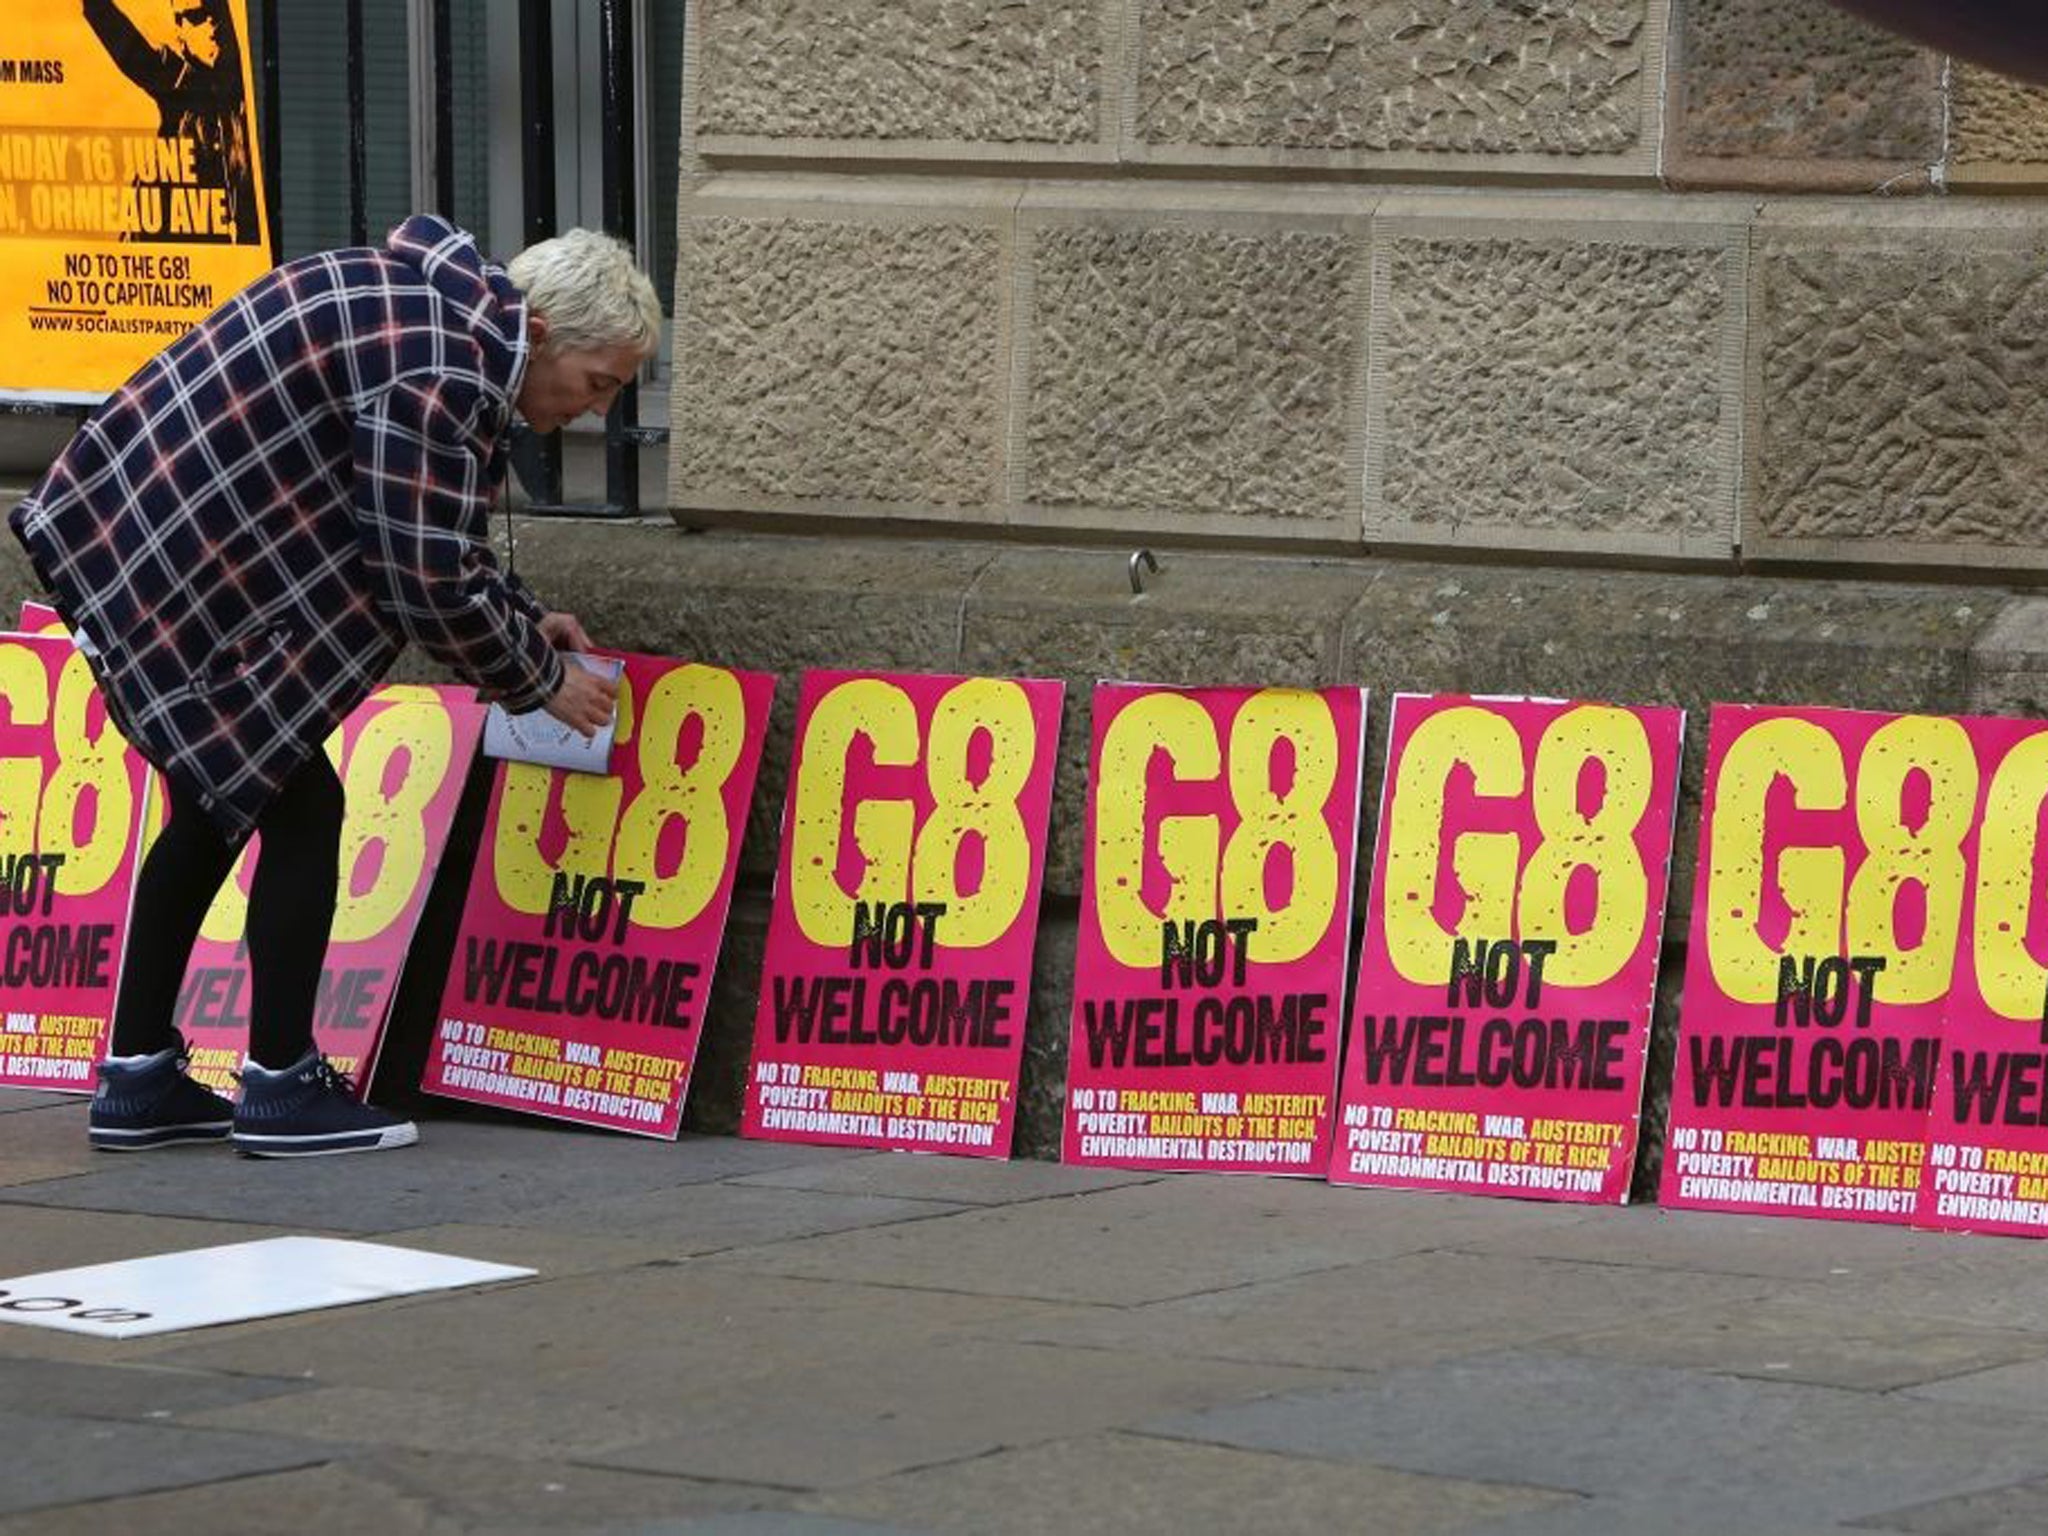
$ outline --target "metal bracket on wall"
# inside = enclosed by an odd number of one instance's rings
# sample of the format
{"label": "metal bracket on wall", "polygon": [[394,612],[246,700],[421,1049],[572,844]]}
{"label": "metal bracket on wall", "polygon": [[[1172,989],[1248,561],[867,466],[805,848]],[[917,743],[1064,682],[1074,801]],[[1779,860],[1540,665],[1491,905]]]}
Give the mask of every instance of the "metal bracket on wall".
{"label": "metal bracket on wall", "polygon": [[1142,595],[1144,590],[1141,566],[1155,574],[1161,570],[1159,562],[1149,549],[1141,548],[1131,552],[1128,563],[1128,574],[1131,590],[1135,595]]}

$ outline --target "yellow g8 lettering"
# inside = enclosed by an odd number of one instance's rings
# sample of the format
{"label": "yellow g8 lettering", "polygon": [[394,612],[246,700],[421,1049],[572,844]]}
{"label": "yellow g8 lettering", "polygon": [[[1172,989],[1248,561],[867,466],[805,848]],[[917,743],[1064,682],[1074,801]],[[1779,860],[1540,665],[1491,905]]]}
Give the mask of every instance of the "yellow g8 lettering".
{"label": "yellow g8 lettering", "polygon": [[[401,912],[423,877],[426,859],[426,811],[446,777],[452,755],[452,727],[445,707],[430,689],[406,687],[385,690],[390,702],[368,721],[352,746],[344,781],[346,811],[341,835],[338,898],[332,942],[365,941],[385,931]],[[355,873],[370,847],[381,843],[383,852],[369,890],[354,896]],[[392,759],[402,750],[409,755],[404,777],[387,798],[382,790]]]}
{"label": "yellow g8 lettering", "polygon": [[2048,731],[2041,731],[2016,745],[1999,765],[1984,800],[1984,829],[1977,837],[1977,895],[1972,926],[1977,965],[1977,989],[1986,1007],[2003,1019],[2038,1021],[2048,1000],[2048,972],[2027,948],[2027,929],[2034,907],[2034,860],[2041,821],[2041,798],[2048,789]]}
{"label": "yellow g8 lettering", "polygon": [[[968,679],[948,690],[936,703],[928,743],[921,741],[915,706],[898,686],[875,679],[857,679],[836,687],[815,706],[805,738],[790,841],[791,905],[800,927],[812,944],[836,949],[849,941],[854,903],[940,902],[948,909],[935,940],[953,950],[982,947],[1009,932],[1023,908],[1032,854],[1017,801],[1037,757],[1035,723],[1026,691],[1010,680]],[[845,891],[836,873],[846,824],[846,764],[854,736],[868,736],[877,766],[909,767],[922,760],[934,810],[920,828],[911,800],[863,798],[851,810],[851,828],[864,868],[856,890]],[[959,890],[959,853],[969,834],[981,839],[983,869],[979,887],[970,895]],[[988,772],[979,786],[967,776],[969,746],[983,730],[993,740]]]}
{"label": "yellow g8 lettering", "polygon": [[[1152,751],[1166,751],[1181,783],[1213,781],[1226,769],[1211,714],[1185,694],[1147,694],[1122,709],[1103,736],[1101,779],[1117,790],[1097,795],[1095,856],[1097,909],[1106,947],[1121,965],[1141,969],[1159,964],[1162,923],[1249,916],[1259,924],[1246,943],[1247,956],[1261,963],[1286,963],[1307,954],[1327,932],[1336,899],[1338,852],[1323,814],[1335,783],[1340,748],[1328,701],[1313,691],[1269,688],[1243,700],[1229,727],[1228,785],[1239,822],[1225,846],[1216,815],[1165,816],[1157,824],[1158,855],[1173,883],[1163,910],[1154,911],[1141,899],[1146,843],[1145,775]],[[1292,890],[1286,904],[1268,905],[1265,866],[1275,847],[1287,847],[1292,857]],[[1284,797],[1272,793],[1273,751],[1283,739],[1293,746],[1293,779]]]}
{"label": "yellow g8 lettering", "polygon": [[[1250,936],[1245,951],[1254,962],[1276,964],[1302,959],[1325,936],[1334,913],[1340,859],[1324,813],[1336,780],[1339,752],[1335,723],[1326,699],[1313,691],[1269,689],[1250,696],[1240,707],[1231,727],[1229,770],[1231,798],[1241,818],[1222,859],[1224,916],[1256,918],[1259,926]],[[1266,863],[1275,847],[1287,847],[1291,857],[1291,890],[1284,906],[1267,904]],[[1274,749],[1283,739],[1293,747],[1293,779],[1284,795],[1273,794],[1271,765]]]}
{"label": "yellow g8 lettering", "polygon": [[[125,858],[133,831],[135,791],[126,760],[126,742],[110,720],[103,720],[97,735],[88,731],[89,708],[97,687],[84,657],[68,653],[57,675],[53,713],[49,675],[43,658],[27,646],[0,645],[0,692],[15,726],[50,725],[56,761],[47,783],[42,780],[43,763],[35,757],[0,759],[0,853],[23,854],[38,850],[63,856],[54,878],[56,891],[66,895],[90,894],[103,888]],[[78,835],[79,811],[88,791],[93,794],[91,827],[81,842]]]}
{"label": "yellow g8 lettering", "polygon": [[[1847,893],[1846,946],[1850,954],[1882,954],[1889,958],[1872,991],[1881,1002],[1920,1004],[1945,995],[1952,980],[1967,865],[1960,847],[1974,820],[1979,775],[1972,744],[1960,722],[1936,717],[1908,716],[1887,723],[1872,735],[1859,760],[1856,790],[1857,824],[1866,852]],[[1920,944],[1903,948],[1896,926],[1896,902],[1902,885],[1916,883],[1924,893],[1925,924]],[[1930,789],[1926,821],[1917,831],[1904,826],[1902,791],[1908,775],[1917,770],[1927,775]]]}
{"label": "yellow g8 lettering", "polygon": [[1474,706],[1456,706],[1428,717],[1413,733],[1402,756],[1381,836],[1387,840],[1384,926],[1390,960],[1399,974],[1416,985],[1441,984],[1449,973],[1450,950],[1455,937],[1494,938],[1510,935],[1521,840],[1513,833],[1464,833],[1454,844],[1451,857],[1454,876],[1468,898],[1455,930],[1445,931],[1433,914],[1441,854],[1446,792],[1452,770],[1461,764],[1472,772],[1475,796],[1504,799],[1520,795],[1525,785],[1525,766],[1520,739],[1511,722],[1493,711]]}
{"label": "yellow g8 lettering", "polygon": [[844,891],[837,876],[845,807],[847,754],[857,733],[868,736],[878,766],[905,766],[916,763],[921,745],[915,707],[900,688],[878,679],[854,679],[837,686],[821,699],[810,717],[795,794],[790,841],[791,900],[794,914],[807,939],[821,947],[839,947],[849,941],[854,903],[906,900],[909,883],[908,859],[914,830],[914,807],[906,800],[862,800],[852,811],[852,831],[865,866],[856,891]]}
{"label": "yellow g8 lettering", "polygon": [[[723,792],[745,746],[746,716],[744,697],[738,679],[727,670],[691,664],[666,672],[649,693],[639,725],[638,762],[642,784],[619,826],[616,877],[641,881],[646,888],[631,912],[634,923],[650,928],[675,930],[702,913],[720,887],[731,845]],[[686,830],[678,869],[664,879],[656,871],[658,847],[665,825],[680,817]],[[677,746],[686,722],[694,714],[702,722],[701,748],[686,771],[676,763]]]}
{"label": "yellow g8 lettering", "polygon": [[[622,782],[613,776],[588,773],[561,773],[560,807],[567,838],[558,857],[550,861],[540,852],[551,790],[558,775],[539,765],[507,762],[498,811],[493,860],[495,889],[507,908],[532,916],[545,915],[557,872],[602,877],[607,873],[623,792]],[[630,679],[620,676],[615,749],[632,741],[635,721]]]}
{"label": "yellow g8 lettering", "polygon": [[[1879,1002],[1921,1004],[1946,994],[1952,978],[1967,867],[1962,848],[1974,815],[1979,772],[1968,736],[1958,722],[1933,717],[1900,717],[1877,729],[1862,751],[1856,768],[1854,810],[1864,853],[1852,877],[1842,848],[1787,845],[1778,851],[1777,894],[1791,914],[1785,937],[1778,946],[1764,944],[1757,929],[1764,899],[1767,796],[1777,777],[1788,778],[1798,810],[1839,810],[1851,802],[1839,743],[1817,723],[1789,718],[1763,721],[1738,736],[1723,760],[1710,836],[1707,929],[1710,965],[1720,990],[1737,1001],[1761,1006],[1776,1001],[1780,956],[1883,955],[1888,962],[1872,988]],[[1896,923],[1899,893],[1909,883],[1924,893],[1925,927],[1919,944],[1903,948]],[[1902,789],[1915,771],[1929,778],[1928,814],[1919,829],[1906,826]]]}
{"label": "yellow g8 lettering", "polygon": [[[1560,986],[1585,987],[1604,983],[1619,973],[1639,947],[1650,908],[1649,880],[1635,838],[1653,788],[1654,766],[1647,734],[1639,717],[1624,709],[1585,705],[1553,719],[1538,744],[1533,772],[1532,809],[1542,838],[1521,877],[1518,938],[1552,938],[1558,945],[1548,964],[1547,979]],[[1598,883],[1592,924],[1581,934],[1567,931],[1565,907],[1571,875],[1579,868],[1591,868]],[[1586,763],[1598,760],[1604,769],[1604,791],[1598,810],[1589,818],[1580,811],[1578,787]]]}
{"label": "yellow g8 lettering", "polygon": [[1210,713],[1186,695],[1162,692],[1140,696],[1118,713],[1104,732],[1097,793],[1094,859],[1098,918],[1106,948],[1121,966],[1140,969],[1159,964],[1162,921],[1201,921],[1217,916],[1217,879],[1221,833],[1215,816],[1162,816],[1157,828],[1158,854],[1173,884],[1163,911],[1154,912],[1142,898],[1146,850],[1146,773],[1153,751],[1165,751],[1180,782],[1213,781],[1221,770],[1220,750]]}
{"label": "yellow g8 lettering", "polygon": [[1721,763],[1709,833],[1706,931],[1710,968],[1720,991],[1733,1000],[1758,1005],[1776,1002],[1780,954],[1834,955],[1839,951],[1846,858],[1838,848],[1786,846],[1778,851],[1777,892],[1791,913],[1782,949],[1763,943],[1758,928],[1764,897],[1766,808],[1770,788],[1781,774],[1791,782],[1795,807],[1810,811],[1838,810],[1846,803],[1847,783],[1840,748],[1834,737],[1815,722],[1779,717],[1754,724],[1732,741]]}

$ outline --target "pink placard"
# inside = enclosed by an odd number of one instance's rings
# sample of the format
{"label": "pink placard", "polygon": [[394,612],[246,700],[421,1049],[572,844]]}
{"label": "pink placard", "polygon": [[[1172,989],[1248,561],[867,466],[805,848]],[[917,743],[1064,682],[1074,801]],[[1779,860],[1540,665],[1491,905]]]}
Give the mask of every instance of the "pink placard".
{"label": "pink placard", "polygon": [[1323,1175],[1329,1158],[1357,838],[1365,695],[1359,688],[1182,690],[1104,683],[1094,689],[1087,846],[1069,1052],[1063,1162],[1154,1169]]}
{"label": "pink placard", "polygon": [[[366,1092],[408,946],[443,853],[452,817],[480,734],[484,712],[469,689],[394,684],[381,687],[343,722],[325,745],[343,780],[346,795],[337,908],[316,999],[314,1034],[318,1047]],[[192,1053],[192,1075],[225,1091],[246,1052],[251,997],[243,933],[257,836],[242,856],[207,915],[180,988],[175,1017]]]}
{"label": "pink placard", "polygon": [[804,677],[743,1118],[743,1134],[768,1139],[1006,1157],[1012,1136],[1062,693],[1056,681],[812,671]]}
{"label": "pink placard", "polygon": [[1542,700],[1402,695],[1394,700],[1375,863],[1343,1076],[1342,1109],[1332,1182],[1594,1203],[1624,1202],[1630,1182],[1665,900],[1683,720],[1677,709]]}
{"label": "pink placard", "polygon": [[2048,724],[2038,720],[1976,718],[1960,721],[1975,746],[1981,781],[1974,852],[1964,896],[1959,961],[1944,1013],[1941,1053],[1927,1134],[1927,1156],[1913,1217],[1915,1226],[2048,1237],[2048,963],[2048,862],[2043,859],[2044,801],[2048,801]]}
{"label": "pink placard", "polygon": [[112,1011],[136,865],[136,831],[149,771],[112,725],[85,659],[61,636],[0,635],[0,1085],[90,1092]]}
{"label": "pink placard", "polygon": [[600,775],[502,763],[421,1085],[431,1093],[650,1136],[673,1138],[679,1128],[724,928],[774,690],[773,676],[643,655],[626,655],[611,772]]}
{"label": "pink placard", "polygon": [[1912,1221],[1918,1204],[1943,1031],[1969,921],[1970,893],[1987,770],[2010,723],[1824,709],[1718,705],[1711,716],[1701,840],[1660,1201],[1670,1206],[1893,1223]]}

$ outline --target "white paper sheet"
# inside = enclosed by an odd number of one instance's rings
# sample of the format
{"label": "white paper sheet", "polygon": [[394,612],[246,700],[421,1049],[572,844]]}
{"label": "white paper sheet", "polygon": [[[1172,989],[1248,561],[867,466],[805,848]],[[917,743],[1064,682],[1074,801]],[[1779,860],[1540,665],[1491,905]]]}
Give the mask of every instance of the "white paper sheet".
{"label": "white paper sheet", "polygon": [[[588,739],[541,708],[516,715],[493,703],[487,713],[481,748],[486,756],[599,775],[608,774],[617,718],[616,706],[608,723]],[[624,669],[621,659],[568,652],[563,653],[564,664],[577,664],[617,683]]]}
{"label": "white paper sheet", "polygon": [[130,1338],[530,1276],[537,1271],[358,1241],[309,1237],[286,1237],[194,1250],[0,1280],[0,1321],[111,1338]]}

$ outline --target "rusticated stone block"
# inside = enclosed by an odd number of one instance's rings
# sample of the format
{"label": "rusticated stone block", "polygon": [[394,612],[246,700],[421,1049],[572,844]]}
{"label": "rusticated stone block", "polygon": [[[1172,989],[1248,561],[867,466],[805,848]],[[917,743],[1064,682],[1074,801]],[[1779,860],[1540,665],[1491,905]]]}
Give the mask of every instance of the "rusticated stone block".
{"label": "rusticated stone block", "polygon": [[1898,190],[1928,183],[1929,168],[1941,158],[1943,141],[1942,58],[1826,4],[1759,0],[1675,0],[1677,20],[1664,165],[1666,179],[1674,185]]}
{"label": "rusticated stone block", "polygon": [[1462,0],[1282,0],[1246,7],[1195,0],[1139,0],[1140,14],[1136,85],[1136,157],[1168,162],[1339,165],[1394,168],[1442,162],[1446,154],[1504,161],[1503,169],[1527,169],[1568,158],[1576,175],[1648,170],[1645,116],[1661,61],[1661,7],[1642,0],[1534,0],[1530,3],[1475,5]]}
{"label": "rusticated stone block", "polygon": [[1948,179],[1953,186],[2048,183],[2048,91],[1957,60],[1951,64]]}
{"label": "rusticated stone block", "polygon": [[1006,383],[1002,292],[1003,232],[995,217],[858,208],[848,217],[815,204],[715,208],[698,203],[685,210],[678,241],[670,498],[676,507],[974,519],[986,516],[998,489]]}
{"label": "rusticated stone block", "polygon": [[899,0],[880,6],[869,0],[705,0],[691,7],[695,90],[690,97],[699,152],[792,153],[812,145],[847,154],[910,153],[922,146],[1005,148],[1104,145],[1111,137],[1104,128],[1105,24],[1098,0],[1016,0],[996,6],[981,0]]}
{"label": "rusticated stone block", "polygon": [[1352,451],[1362,359],[1362,265],[1358,239],[1338,220],[1322,219],[1285,227],[1274,220],[1151,223],[1102,215],[1088,223],[1026,218],[1017,369],[1021,419],[1011,490],[1023,520],[1049,525],[1163,531],[1252,533],[1267,538],[1358,539],[1359,515]]}
{"label": "rusticated stone block", "polygon": [[1601,219],[1543,225],[1516,218],[1406,218],[1389,211],[1376,221],[1365,481],[1368,537],[1376,542],[1462,548],[1529,548],[1728,559],[1732,551],[1738,451],[1746,231],[1739,224],[1621,224]]}
{"label": "rusticated stone block", "polygon": [[2048,397],[2041,384],[2048,316],[2048,223],[2038,213],[1955,209],[1912,226],[1842,213],[1831,227],[1759,227],[1755,276],[1757,291],[1742,541],[1747,556],[2040,569],[2048,533]]}

